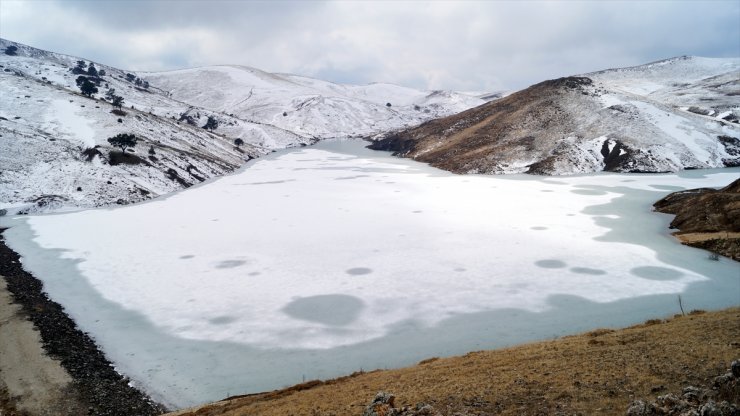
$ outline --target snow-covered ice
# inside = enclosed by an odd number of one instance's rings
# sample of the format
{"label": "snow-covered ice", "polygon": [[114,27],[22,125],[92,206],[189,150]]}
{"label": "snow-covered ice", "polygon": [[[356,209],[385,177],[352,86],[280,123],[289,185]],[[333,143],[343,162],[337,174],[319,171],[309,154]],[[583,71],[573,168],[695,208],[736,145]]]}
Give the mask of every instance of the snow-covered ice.
{"label": "snow-covered ice", "polygon": [[679,245],[668,231],[670,216],[651,212],[651,204],[673,190],[725,185],[738,176],[740,169],[688,171],[671,174],[600,174],[560,177],[454,175],[411,161],[364,149],[362,142],[342,141],[279,152],[252,162],[238,172],[163,198],[126,207],[3,219],[9,245],[22,255],[25,267],[43,281],[51,298],[61,303],[84,330],[92,334],[116,366],[156,398],[177,407],[219,399],[228,395],[268,390],[310,379],[334,377],[354,371],[408,365],[426,357],[447,355],[547,338],[598,327],[626,325],[679,312],[676,296],[681,295],[685,308],[722,308],[740,303],[740,267],[730,260],[710,261],[706,252]]}

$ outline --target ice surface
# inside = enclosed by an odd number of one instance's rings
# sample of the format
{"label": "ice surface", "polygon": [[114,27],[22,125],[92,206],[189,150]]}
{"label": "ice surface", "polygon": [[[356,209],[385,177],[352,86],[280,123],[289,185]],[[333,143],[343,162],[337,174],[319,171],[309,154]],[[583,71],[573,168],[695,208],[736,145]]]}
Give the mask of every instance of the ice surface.
{"label": "ice surface", "polygon": [[660,175],[604,174],[558,177],[452,175],[415,162],[364,149],[361,142],[325,142],[312,147],[276,153],[249,163],[239,172],[154,201],[126,207],[3,219],[9,244],[23,256],[24,266],[42,280],[51,298],[63,304],[72,317],[97,340],[119,369],[158,399],[177,407],[223,398],[228,395],[267,390],[309,379],[333,377],[359,370],[407,365],[426,357],[447,355],[553,337],[597,327],[626,325],[678,312],[677,295],[681,294],[685,308],[720,308],[738,304],[740,266],[728,260],[708,261],[706,252],[682,246],[667,232],[670,216],[651,212],[651,204],[672,190],[725,185],[738,176],[740,169],[694,171]]}

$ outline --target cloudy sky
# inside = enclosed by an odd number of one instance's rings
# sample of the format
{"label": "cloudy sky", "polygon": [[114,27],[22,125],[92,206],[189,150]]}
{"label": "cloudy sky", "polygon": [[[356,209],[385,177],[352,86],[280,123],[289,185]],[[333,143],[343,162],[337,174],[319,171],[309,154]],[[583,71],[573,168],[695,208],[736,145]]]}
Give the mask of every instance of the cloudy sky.
{"label": "cloudy sky", "polygon": [[287,1],[83,0],[0,0],[0,37],[48,50],[70,54],[129,70],[161,70],[218,64],[243,64],[274,72],[287,72],[347,83],[390,82],[419,88],[482,91],[522,88],[545,79],[615,67],[635,65],[678,55],[695,55],[717,57],[740,56],[740,1],[437,1],[433,2],[411,1]]}

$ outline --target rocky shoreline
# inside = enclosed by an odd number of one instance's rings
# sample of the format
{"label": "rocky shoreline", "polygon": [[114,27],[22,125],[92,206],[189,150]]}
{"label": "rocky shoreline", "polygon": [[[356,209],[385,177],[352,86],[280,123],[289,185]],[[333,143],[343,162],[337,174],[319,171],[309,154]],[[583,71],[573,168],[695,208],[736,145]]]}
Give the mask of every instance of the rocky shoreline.
{"label": "rocky shoreline", "polygon": [[740,261],[740,178],[725,187],[720,189],[704,188],[675,192],[658,201],[653,205],[656,211],[676,215],[670,225],[670,229],[679,229],[673,233],[683,244],[707,250],[720,255],[728,257],[736,261]]}
{"label": "rocky shoreline", "polygon": [[[22,268],[20,257],[6,245],[2,234],[5,229],[0,229],[0,275],[5,281],[15,303],[21,306],[21,312],[39,332],[43,348],[49,357],[59,361],[73,381],[71,387],[81,406],[86,409],[89,415],[125,416],[132,415],[158,415],[167,411],[164,407],[130,385],[130,380],[116,371],[111,363],[89,335],[80,330],[59,304],[49,299],[43,290],[43,283]],[[8,414],[24,415],[23,411],[10,410]],[[4,414],[1,406],[0,414]]]}

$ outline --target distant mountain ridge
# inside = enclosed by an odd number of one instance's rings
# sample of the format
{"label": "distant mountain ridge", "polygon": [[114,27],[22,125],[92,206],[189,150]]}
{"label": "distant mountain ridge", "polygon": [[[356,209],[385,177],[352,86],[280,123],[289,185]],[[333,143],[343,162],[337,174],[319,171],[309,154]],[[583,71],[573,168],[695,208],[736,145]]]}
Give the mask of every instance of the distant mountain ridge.
{"label": "distant mountain ridge", "polygon": [[503,98],[457,114],[425,123],[418,127],[390,133],[374,142],[370,148],[391,151],[456,173],[525,173],[554,175],[603,171],[630,172],[661,172],[740,165],[740,58],[678,57],[630,68],[614,69],[542,82]]}
{"label": "distant mountain ridge", "polygon": [[[250,159],[277,149],[310,144],[322,139],[338,137],[360,137],[416,125],[432,118],[451,114],[484,103],[484,99],[460,93],[441,91],[421,91],[388,84],[342,85],[295,75],[272,74],[252,68],[235,66],[219,66],[164,72],[133,72],[0,39],[0,210],[7,212],[32,212],[122,204],[144,200],[171,192],[235,170]],[[82,96],[75,80],[87,73],[72,73],[79,60],[105,74],[93,77],[99,91],[90,97]],[[118,134],[135,134],[139,139],[137,146],[124,154],[114,149],[106,140]],[[111,89],[124,100],[121,109],[115,109],[106,94]]]}

